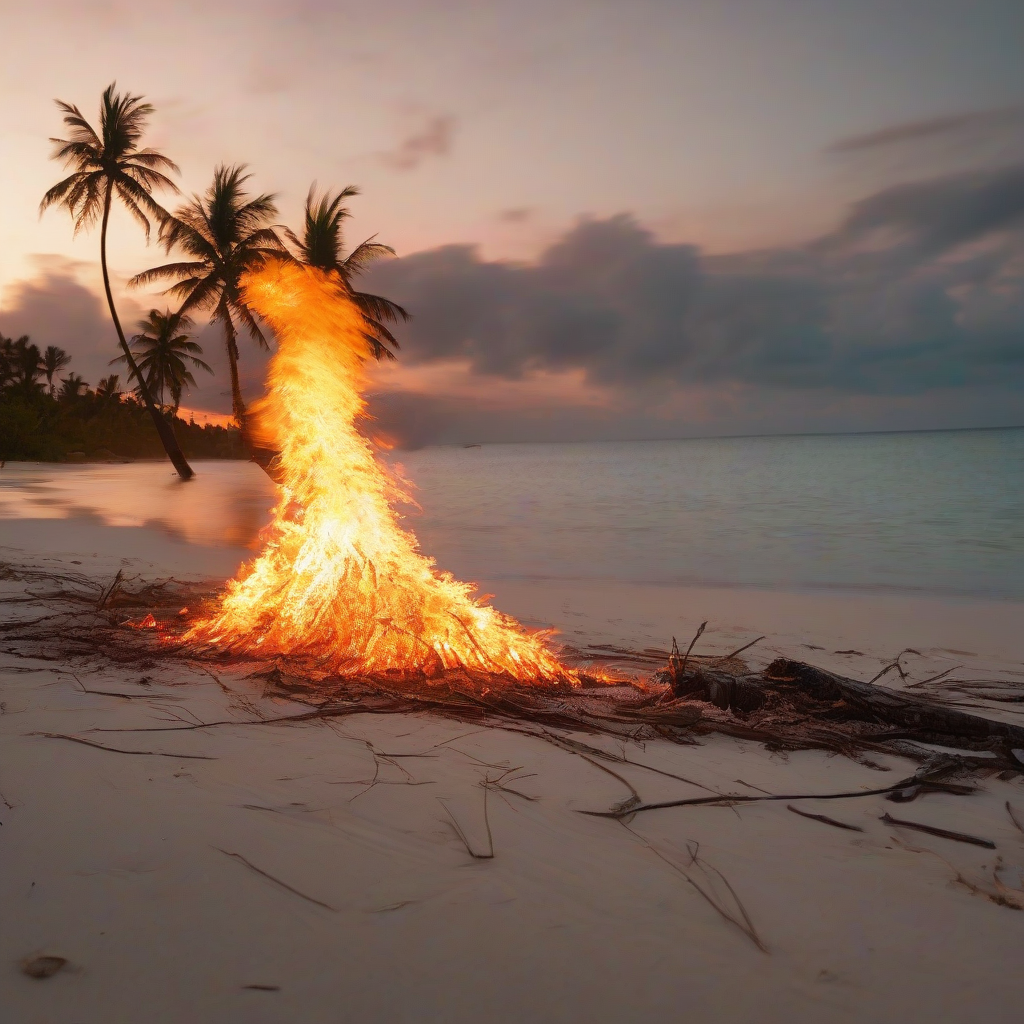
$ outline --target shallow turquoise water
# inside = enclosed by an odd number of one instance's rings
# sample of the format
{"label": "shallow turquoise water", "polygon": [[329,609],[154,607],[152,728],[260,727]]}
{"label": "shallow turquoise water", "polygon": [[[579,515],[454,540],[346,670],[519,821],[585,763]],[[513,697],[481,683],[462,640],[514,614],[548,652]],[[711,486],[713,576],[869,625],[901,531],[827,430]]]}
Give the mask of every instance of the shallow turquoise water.
{"label": "shallow turquoise water", "polygon": [[[948,432],[433,448],[399,455],[396,459],[415,483],[422,511],[408,510],[407,521],[440,565],[465,578],[550,578],[795,587],[867,588],[1024,598],[1024,429]],[[200,543],[252,543],[274,499],[273,485],[253,466],[239,463],[201,463],[197,481],[181,486],[163,463],[119,466],[8,465],[0,474],[0,516],[89,514],[121,524],[155,523]]]}

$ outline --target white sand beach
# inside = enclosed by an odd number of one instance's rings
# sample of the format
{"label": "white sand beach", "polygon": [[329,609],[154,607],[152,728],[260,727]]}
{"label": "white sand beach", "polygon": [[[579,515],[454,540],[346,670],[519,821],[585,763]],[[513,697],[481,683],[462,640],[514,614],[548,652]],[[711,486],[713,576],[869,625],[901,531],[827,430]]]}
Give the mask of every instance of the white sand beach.
{"label": "white sand beach", "polygon": [[[0,995],[4,1020],[31,1022],[633,1021],[647,1018],[745,1021],[1009,1021],[1019,1019],[1024,912],[993,900],[1024,885],[1024,838],[1005,807],[1024,820],[1022,779],[989,778],[969,797],[934,792],[902,806],[877,796],[832,801],[798,800],[798,808],[864,829],[844,830],[789,812],[788,801],[674,808],[638,814],[628,825],[578,812],[608,809],[635,790],[647,801],[713,794],[822,793],[880,788],[914,772],[912,762],[879,755],[879,769],[818,752],[772,753],[753,743],[715,735],[689,747],[661,741],[621,746],[601,737],[575,737],[629,762],[582,758],[542,739],[420,715],[358,715],[336,722],[220,726],[177,732],[98,732],[288,715],[302,706],[264,696],[258,680],[161,665],[149,673],[26,659],[6,650],[0,656]],[[573,645],[665,646],[708,618],[704,649],[724,652],[766,633],[749,654],[756,665],[783,652],[867,681],[903,648],[914,679],[964,664],[972,674],[1024,679],[1024,609],[1020,604],[886,595],[481,581],[499,606],[533,625],[554,624]],[[151,530],[56,519],[0,522],[0,563],[68,567],[102,580],[121,568],[150,577],[224,578],[250,551],[188,545]],[[991,840],[994,850],[908,830],[879,821],[884,813]],[[20,965],[46,955],[68,961],[49,979],[28,977]],[[44,735],[75,735],[126,752],[122,754]]]}

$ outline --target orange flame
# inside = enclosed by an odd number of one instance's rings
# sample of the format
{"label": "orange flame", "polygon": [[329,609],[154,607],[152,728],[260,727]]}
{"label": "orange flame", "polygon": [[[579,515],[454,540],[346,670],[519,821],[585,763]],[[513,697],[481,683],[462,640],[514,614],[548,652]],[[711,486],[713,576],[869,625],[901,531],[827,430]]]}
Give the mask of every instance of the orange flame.
{"label": "orange flame", "polygon": [[401,528],[392,504],[408,497],[355,426],[365,409],[366,362],[369,355],[362,316],[340,286],[324,272],[290,263],[273,262],[244,280],[244,300],[274,327],[279,347],[269,366],[267,395],[252,410],[260,440],[279,451],[281,495],[260,556],[231,581],[214,615],[191,625],[185,640],[263,656],[288,655],[313,664],[322,675],[388,674],[403,679],[434,677],[451,670],[511,677],[522,682],[578,682],[547,648],[544,633],[527,633],[516,621],[471,596],[474,588],[435,568],[433,561],[419,552],[415,535]]}

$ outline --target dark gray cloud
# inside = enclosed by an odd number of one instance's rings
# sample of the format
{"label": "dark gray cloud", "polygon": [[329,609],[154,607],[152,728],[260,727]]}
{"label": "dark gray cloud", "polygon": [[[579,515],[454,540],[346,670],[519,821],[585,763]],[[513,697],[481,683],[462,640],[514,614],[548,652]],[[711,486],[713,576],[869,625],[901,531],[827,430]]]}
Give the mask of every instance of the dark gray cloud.
{"label": "dark gray cloud", "polygon": [[446,156],[452,151],[456,121],[452,115],[438,114],[428,118],[422,127],[411,133],[393,149],[378,154],[380,161],[387,166],[397,171],[410,171],[415,169],[426,159],[433,156]]}
{"label": "dark gray cloud", "polygon": [[[529,264],[487,260],[472,246],[450,245],[380,264],[365,278],[365,286],[404,303],[415,317],[400,329],[402,366],[463,362],[480,377],[448,393],[385,392],[371,397],[378,429],[408,445],[437,442],[674,436],[689,433],[961,426],[1024,423],[1024,164],[998,170],[966,173],[884,189],[856,204],[834,232],[803,246],[710,257],[691,245],[663,243],[628,215],[581,221]],[[117,349],[104,304],[79,278],[80,267],[58,258],[45,258],[36,277],[7,290],[0,316],[0,330],[69,349],[75,370],[94,384]],[[218,376],[200,375],[199,388],[185,404],[229,411],[221,331],[204,326],[197,333]],[[567,370],[602,388],[600,401],[574,405],[580,396],[516,385],[488,390],[494,378],[516,381]],[[244,341],[241,364],[245,394],[250,400],[261,391],[266,355]],[[144,310],[123,297],[121,316],[129,329]]]}
{"label": "dark gray cloud", "polygon": [[996,232],[1016,229],[1024,219],[1024,165],[1016,165],[996,170],[974,172],[931,181],[900,185],[886,189],[856,204],[842,230],[841,237],[849,238],[879,229],[889,230],[929,252],[938,253]]}
{"label": "dark gray cloud", "polygon": [[[52,344],[67,350],[73,356],[68,371],[78,373],[93,386],[103,376],[119,372],[119,367],[109,367],[109,360],[118,354],[117,338],[104,301],[78,278],[83,265],[60,256],[36,256],[37,275],[31,279],[19,282],[5,291],[0,316],[0,331],[9,336],[28,334],[41,350]],[[140,310],[137,304],[130,300],[119,305],[119,311],[127,331],[139,317]]]}
{"label": "dark gray cloud", "polygon": [[943,138],[995,133],[1001,134],[1013,130],[1019,131],[1024,122],[1024,106],[1017,105],[1001,108],[947,115],[901,123],[876,130],[839,139],[826,148],[829,153],[852,153],[917,143]]}
{"label": "dark gray cloud", "polygon": [[708,258],[689,245],[661,243],[628,215],[581,222],[531,264],[485,261],[472,246],[447,246],[394,261],[375,270],[370,284],[413,310],[414,319],[401,333],[404,360],[413,364],[465,359],[477,372],[518,379],[532,371],[582,369],[592,382],[629,389],[728,381],[802,389],[827,388],[843,393],[902,394],[955,385],[995,383],[1024,385],[1024,165],[998,171],[960,175],[885,190],[858,203],[835,233],[804,247]]}

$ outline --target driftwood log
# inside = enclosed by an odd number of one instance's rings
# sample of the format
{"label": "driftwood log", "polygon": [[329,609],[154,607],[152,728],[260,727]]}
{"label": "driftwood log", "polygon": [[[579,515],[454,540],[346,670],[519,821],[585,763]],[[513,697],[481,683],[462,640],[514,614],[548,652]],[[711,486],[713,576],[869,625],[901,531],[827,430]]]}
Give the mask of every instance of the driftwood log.
{"label": "driftwood log", "polygon": [[658,676],[670,686],[677,700],[702,700],[752,723],[785,708],[820,720],[858,725],[858,738],[863,742],[877,743],[910,740],[973,750],[982,750],[1004,755],[1010,766],[1024,767],[1024,727],[945,706],[933,699],[843,677],[806,663],[779,658],[759,673],[735,674],[709,667],[696,667],[688,672],[675,661]]}

